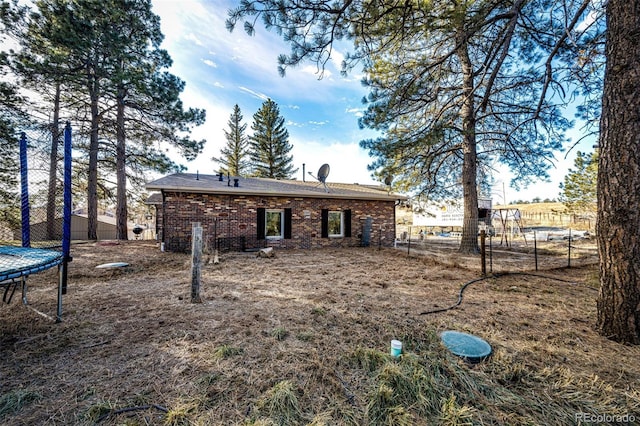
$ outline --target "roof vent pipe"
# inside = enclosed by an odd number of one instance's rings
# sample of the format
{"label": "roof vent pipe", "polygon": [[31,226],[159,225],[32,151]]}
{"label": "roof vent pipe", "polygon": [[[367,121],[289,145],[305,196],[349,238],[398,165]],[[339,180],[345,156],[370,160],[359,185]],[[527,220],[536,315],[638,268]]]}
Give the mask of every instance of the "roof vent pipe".
{"label": "roof vent pipe", "polygon": [[223,179],[223,174],[224,173],[220,172],[218,174],[218,179],[219,181],[223,181],[224,177]]}
{"label": "roof vent pipe", "polygon": [[303,168],[302,173],[302,179],[304,183],[305,181],[305,163],[302,164]]}
{"label": "roof vent pipe", "polygon": [[199,180],[199,171],[196,171],[196,180]]}
{"label": "roof vent pipe", "polygon": [[234,178],[234,187],[239,187],[239,180],[238,178]]}

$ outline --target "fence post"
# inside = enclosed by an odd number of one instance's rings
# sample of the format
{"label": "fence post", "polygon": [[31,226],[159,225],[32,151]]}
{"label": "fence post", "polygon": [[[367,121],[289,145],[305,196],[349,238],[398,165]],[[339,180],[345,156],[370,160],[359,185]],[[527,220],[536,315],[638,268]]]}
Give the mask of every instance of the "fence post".
{"label": "fence post", "polygon": [[493,262],[492,243],[492,235],[490,232],[489,237],[489,250],[490,268],[490,273],[493,273]]}
{"label": "fence post", "polygon": [[480,234],[480,238],[481,244],[480,243],[481,255],[481,265],[482,275],[486,277],[486,248],[485,246],[486,234],[485,230],[481,230]]}
{"label": "fence post", "polygon": [[571,245],[572,237],[571,228],[569,228],[568,248],[568,263],[567,267],[570,268],[571,266]]}
{"label": "fence post", "polygon": [[202,228],[200,222],[194,222],[192,228],[192,247],[191,288],[191,303],[201,303],[200,290],[201,267],[202,261]]}
{"label": "fence post", "polygon": [[535,270],[538,271],[538,262],[537,243],[537,238],[536,231],[533,231],[534,241],[534,252],[535,266]]}

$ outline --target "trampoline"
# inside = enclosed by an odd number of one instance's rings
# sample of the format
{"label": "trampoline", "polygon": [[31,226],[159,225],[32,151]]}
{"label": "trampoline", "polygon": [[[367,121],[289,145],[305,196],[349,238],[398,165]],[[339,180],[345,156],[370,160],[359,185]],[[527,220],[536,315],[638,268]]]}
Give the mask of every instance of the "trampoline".
{"label": "trampoline", "polygon": [[62,295],[66,294],[67,280],[67,265],[71,261],[70,252],[71,184],[71,125],[67,123],[64,131],[63,190],[62,226],[61,233],[62,241],[45,241],[41,238],[37,248],[31,246],[31,232],[35,225],[31,223],[29,193],[29,181],[27,161],[27,143],[26,136],[23,132],[20,142],[21,230],[21,240],[20,245],[0,245],[0,287],[5,287],[3,301],[9,304],[16,289],[20,284],[22,291],[22,301],[26,306],[27,302],[26,294],[27,290],[26,280],[28,276],[58,266],[58,293],[56,315],[56,322],[61,321],[62,311]]}
{"label": "trampoline", "polygon": [[63,260],[63,252],[50,249],[29,248],[9,246],[0,246],[0,282],[18,278],[24,275],[27,276],[50,268],[59,265]]}

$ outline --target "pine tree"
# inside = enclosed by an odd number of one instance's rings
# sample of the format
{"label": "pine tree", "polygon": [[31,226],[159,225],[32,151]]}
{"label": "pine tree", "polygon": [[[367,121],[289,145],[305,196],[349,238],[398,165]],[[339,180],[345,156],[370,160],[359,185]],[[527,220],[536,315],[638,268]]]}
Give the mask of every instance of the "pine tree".
{"label": "pine tree", "polygon": [[[113,126],[105,129],[105,133],[115,137],[115,169],[117,181],[116,204],[117,238],[127,240],[128,198],[127,181],[135,174],[127,172],[136,169],[143,172],[144,166],[129,164],[130,145],[136,145],[135,149],[152,154],[158,142],[167,142],[182,150],[187,158],[193,158],[202,150],[203,142],[193,141],[187,136],[181,138],[180,133],[189,133],[189,126],[204,123],[204,111],[191,109],[184,111],[179,96],[185,85],[180,79],[162,70],[170,67],[171,59],[166,51],[159,48],[163,38],[159,17],[153,13],[150,0],[129,0],[117,2],[119,7],[110,8],[114,30],[110,35],[113,44],[121,47],[114,52],[114,71],[105,84],[105,95],[115,100],[116,115],[106,115],[104,121],[111,120],[115,122]],[[156,90],[161,85],[164,90]]]}
{"label": "pine tree", "polygon": [[[171,59],[167,52],[159,48],[163,38],[158,17],[152,13],[151,0],[35,0],[28,14],[21,8],[6,9],[14,12],[12,19],[23,17],[25,30],[20,33],[20,26],[12,25],[22,50],[14,61],[23,86],[34,88],[38,95],[53,105],[52,142],[52,160],[55,156],[58,111],[73,116],[74,122],[79,122],[77,135],[89,134],[89,146],[77,145],[76,152],[87,154],[88,160],[77,156],[77,161],[86,165],[86,198],[88,217],[87,239],[97,238],[98,201],[102,194],[116,193],[118,238],[127,239],[127,201],[131,194],[127,182],[133,187],[143,187],[144,172],[150,170],[165,172],[182,168],[165,154],[161,144],[168,144],[178,149],[186,159],[193,160],[202,150],[205,141],[192,140],[189,136],[192,126],[203,124],[205,117],[203,109],[185,109],[179,97],[184,88],[184,81],[166,71],[171,66]],[[116,176],[117,191],[112,191],[114,184],[106,179],[112,175]]]}
{"label": "pine tree", "polygon": [[288,132],[284,125],[284,118],[280,114],[277,104],[269,98],[254,115],[254,121],[252,125],[253,135],[249,136],[250,156],[254,176],[271,178],[290,179],[297,170],[293,165],[293,157],[289,154],[292,148],[288,140],[289,136]]}
{"label": "pine tree", "polygon": [[565,176],[564,181],[560,186],[562,190],[559,199],[565,206],[570,213],[583,214],[591,214],[595,215],[596,209],[597,194],[598,152],[596,151],[590,155],[578,151],[574,163],[575,169],[569,169],[568,174]]}
{"label": "pine tree", "polygon": [[353,51],[344,56],[343,72],[347,72],[357,63],[364,65],[365,83],[370,88],[367,111],[359,125],[378,131],[381,137],[360,142],[374,160],[369,169],[382,179],[389,174],[394,174],[394,185],[428,198],[463,197],[465,221],[459,247],[462,252],[476,252],[478,248],[478,187],[497,161],[509,166],[518,178],[545,178],[554,151],[560,149],[565,139],[564,132],[570,124],[560,113],[560,104],[571,97],[553,96],[555,91],[565,93],[574,90],[567,70],[576,65],[561,66],[572,61],[585,43],[598,38],[604,32],[597,26],[581,28],[577,25],[589,11],[591,2],[560,2],[531,1],[497,2],[487,0],[442,2],[420,1],[336,2],[337,7],[327,7],[326,0],[255,0],[242,3],[229,11],[227,26],[231,31],[245,16],[244,29],[252,35],[255,23],[261,17],[267,29],[275,29],[290,44],[291,52],[278,57],[281,74],[289,67],[311,60],[322,70],[329,59],[338,40],[353,40]]}
{"label": "pine tree", "polygon": [[[19,225],[20,216],[19,207],[19,186],[17,177],[19,176],[18,145],[17,127],[26,122],[22,107],[24,100],[19,96],[17,87],[6,81],[0,81],[0,216],[4,226],[15,227]],[[4,76],[6,72],[6,57],[0,52],[0,76]]]}
{"label": "pine tree", "polygon": [[236,104],[233,109],[228,122],[229,130],[224,131],[227,143],[221,150],[221,158],[213,158],[214,161],[219,162],[222,166],[220,171],[224,174],[230,174],[236,176],[244,176],[248,171],[250,164],[247,159],[248,155],[249,140],[245,134],[247,124],[242,122],[243,118],[240,107]]}
{"label": "pine tree", "polygon": [[640,159],[637,152],[640,141],[640,80],[640,52],[638,48],[638,35],[640,31],[640,0],[611,0],[606,3],[607,23],[606,50],[607,60],[602,101],[602,112],[599,141],[598,188],[598,216],[596,232],[599,251],[599,274],[600,288],[597,304],[598,310],[596,328],[602,336],[624,343],[640,345],[640,252],[638,242],[640,238]]}

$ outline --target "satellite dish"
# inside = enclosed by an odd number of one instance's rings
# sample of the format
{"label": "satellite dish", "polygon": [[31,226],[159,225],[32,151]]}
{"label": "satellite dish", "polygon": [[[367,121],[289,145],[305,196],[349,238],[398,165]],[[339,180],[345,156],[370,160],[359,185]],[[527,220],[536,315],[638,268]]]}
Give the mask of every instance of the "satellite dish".
{"label": "satellite dish", "polygon": [[310,172],[308,172],[308,174],[316,179],[323,184],[326,192],[327,192],[328,194],[329,190],[326,184],[326,180],[328,176],[330,169],[329,165],[325,163],[321,166],[319,170],[318,169],[317,177],[315,176]]}
{"label": "satellite dish", "polygon": [[330,171],[330,167],[329,164],[324,163],[320,168],[317,174],[318,176],[317,178],[320,182],[325,183]]}

